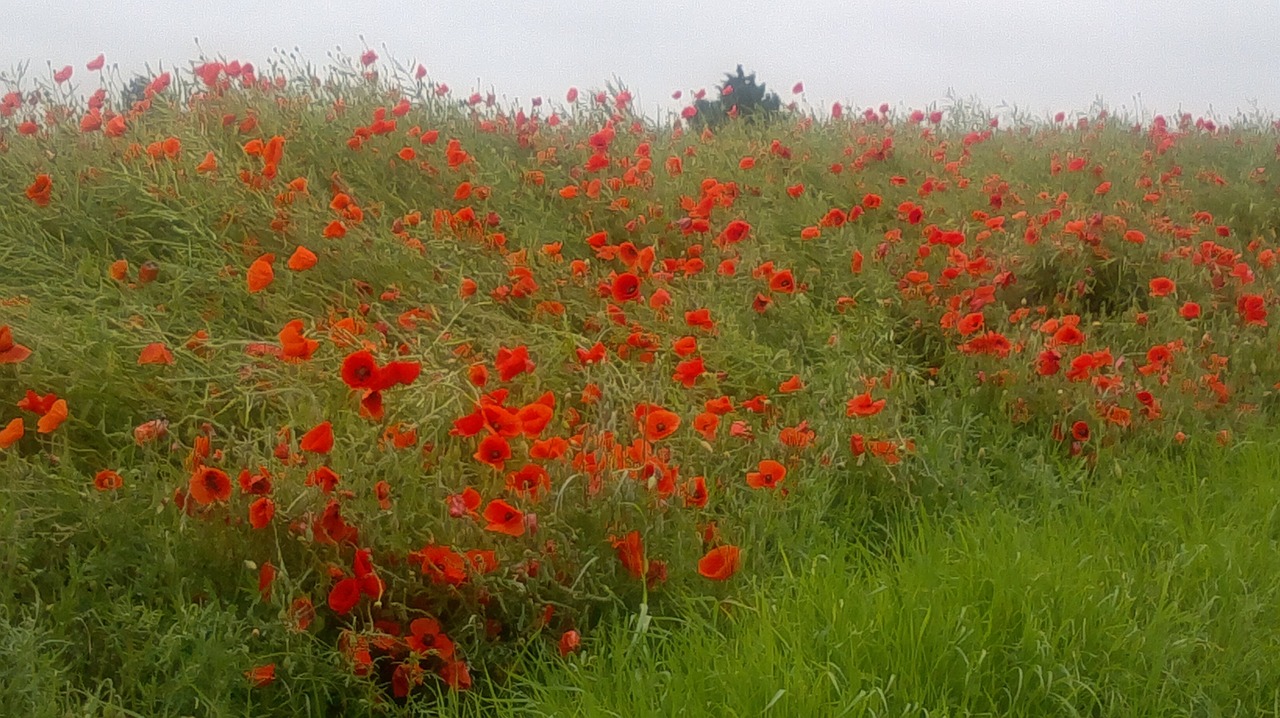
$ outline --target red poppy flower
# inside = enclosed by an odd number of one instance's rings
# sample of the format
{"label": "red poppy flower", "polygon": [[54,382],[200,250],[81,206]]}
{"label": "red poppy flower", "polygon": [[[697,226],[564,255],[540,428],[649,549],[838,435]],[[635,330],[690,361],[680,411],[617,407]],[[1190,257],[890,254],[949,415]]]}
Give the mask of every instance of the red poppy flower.
{"label": "red poppy flower", "polygon": [[451,585],[456,586],[465,583],[467,576],[463,556],[449,547],[432,545],[412,554],[412,558],[421,561],[421,572],[430,578],[433,583],[441,585]]}
{"label": "red poppy flower", "polygon": [[647,571],[642,539],[639,531],[634,530],[621,538],[611,537],[610,541],[624,569],[634,578],[643,578]]}
{"label": "red poppy flower", "polygon": [[13,419],[7,423],[3,430],[0,430],[0,449],[6,449],[11,446],[23,437],[25,433],[25,424],[23,418],[19,417]]}
{"label": "red poppy flower", "polygon": [[355,578],[345,578],[335,583],[328,596],[328,604],[331,610],[340,615],[346,615],[358,604],[361,596],[360,582]]}
{"label": "red poppy flower", "polygon": [[1065,324],[1055,331],[1051,339],[1052,344],[1060,346],[1074,346],[1083,344],[1086,339],[1084,333],[1080,331],[1076,325],[1072,324]]}
{"label": "red poppy flower", "polygon": [[709,580],[723,581],[732,577],[738,570],[740,563],[740,550],[737,546],[727,545],[712,549],[698,561],[698,573]]}
{"label": "red poppy flower", "polygon": [[551,487],[550,477],[546,470],[535,464],[528,464],[507,476],[507,487],[518,495],[527,496],[536,502],[539,497],[540,492],[544,493],[550,491]]}
{"label": "red poppy flower", "polygon": [[956,325],[957,330],[961,336],[967,336],[983,329],[985,320],[984,315],[980,312],[973,312],[966,315],[959,320]]}
{"label": "red poppy flower", "polygon": [[421,363],[414,361],[392,361],[382,368],[377,374],[370,388],[379,391],[391,388],[398,385],[410,385],[417,379],[421,372]]}
{"label": "red poppy flower", "polygon": [[787,472],[786,467],[777,461],[765,459],[758,464],[758,471],[748,473],[746,479],[749,486],[756,489],[764,488],[773,489],[783,480]]}
{"label": "red poppy flower", "polygon": [[255,667],[245,672],[245,676],[255,688],[261,688],[270,685],[275,679],[276,665],[273,663]]}
{"label": "red poppy flower", "polygon": [[640,288],[640,278],[634,274],[628,272],[618,275],[614,280],[611,287],[611,293],[614,300],[619,303],[630,301],[637,301],[641,299]]}
{"label": "red poppy flower", "polygon": [[175,362],[172,352],[162,343],[150,343],[143,348],[137,360],[137,365],[147,365],[152,364],[171,365]]}
{"label": "red poppy flower", "polygon": [[745,238],[752,228],[750,224],[742,220],[732,220],[715,240],[717,246],[723,247],[741,242]]}
{"label": "red poppy flower", "polygon": [[1090,437],[1090,427],[1085,421],[1075,421],[1071,428],[1072,437],[1077,441],[1084,442],[1088,441]]}
{"label": "red poppy flower", "polygon": [[299,448],[304,452],[320,454],[327,454],[332,450],[334,443],[334,437],[331,422],[326,421],[314,427],[303,435],[300,441]]}
{"label": "red poppy flower", "polygon": [[516,413],[516,419],[520,422],[522,434],[529,438],[536,438],[540,436],[553,417],[555,409],[540,402],[534,402],[519,409]]}
{"label": "red poppy flower", "polygon": [[328,466],[323,465],[308,474],[305,481],[305,486],[316,486],[320,487],[323,493],[328,494],[334,490],[340,481],[340,475]]}
{"label": "red poppy flower", "polygon": [[1267,311],[1265,299],[1259,294],[1247,294],[1241,296],[1237,301],[1238,313],[1247,325],[1267,326]]}
{"label": "red poppy flower", "polygon": [[511,448],[506,439],[501,436],[491,434],[482,439],[474,456],[478,461],[489,465],[499,470],[504,470],[505,460],[511,457]]}
{"label": "red poppy flower", "polygon": [[686,507],[701,509],[705,507],[709,498],[705,477],[701,476],[691,478],[686,484],[684,491],[684,503]]}
{"label": "red poppy flower", "polygon": [[678,356],[682,358],[686,357],[696,352],[698,347],[697,338],[690,336],[684,336],[673,342],[672,347],[673,352]]}
{"label": "red poppy flower", "polygon": [[278,338],[281,344],[281,357],[287,361],[299,362],[309,360],[319,345],[318,341],[304,336],[304,325],[302,320],[295,319],[287,323],[278,334]]}
{"label": "red poppy flower", "polygon": [[255,529],[260,529],[264,528],[269,524],[275,513],[275,504],[270,498],[263,496],[255,500],[249,507],[249,517],[250,525]]}
{"label": "red poppy flower", "polygon": [[643,405],[643,410],[638,406],[637,416],[642,422],[644,437],[646,441],[658,441],[666,438],[676,431],[680,424],[680,417],[674,413],[661,408]]}
{"label": "red poppy flower", "polygon": [[106,491],[117,490],[123,486],[123,479],[117,471],[107,469],[97,472],[94,478],[94,486],[99,491]]}
{"label": "red poppy flower", "polygon": [[20,344],[16,344],[13,338],[11,328],[7,325],[0,325],[0,364],[13,364],[20,363],[26,360],[32,353],[30,349]]}
{"label": "red poppy flower", "polygon": [[454,643],[444,634],[438,621],[432,618],[419,618],[412,621],[409,626],[410,634],[406,639],[406,643],[412,651],[424,655],[435,655],[445,660],[449,660],[453,658],[455,651]]}
{"label": "red poppy flower", "polygon": [[878,400],[873,400],[869,391],[854,397],[847,402],[847,416],[852,417],[868,417],[873,416],[881,412],[886,404],[886,400],[882,399]]}
{"label": "red poppy flower", "polygon": [[558,642],[558,650],[561,656],[564,657],[579,650],[581,641],[578,631],[574,630],[569,630],[564,632]]}
{"label": "red poppy flower", "polygon": [[51,198],[52,182],[50,176],[46,174],[38,174],[32,184],[26,188],[26,197],[37,205],[42,207],[47,206],[51,203]]}
{"label": "red poppy flower", "polygon": [[714,321],[711,318],[709,309],[704,308],[693,310],[685,313],[686,324],[691,327],[696,327],[704,329],[708,331],[713,331],[715,327]]}
{"label": "red poppy flower", "polygon": [[377,574],[372,562],[372,554],[370,549],[365,548],[357,550],[353,562],[353,571],[360,586],[361,593],[369,596],[376,601],[380,599],[385,588],[384,584]]}
{"label": "red poppy flower", "polygon": [[769,281],[771,291],[788,294],[794,292],[795,288],[793,273],[789,270],[783,270],[772,275]]}
{"label": "red poppy flower", "polygon": [[61,399],[57,399],[37,422],[37,433],[50,433],[57,429],[69,416],[67,401]]}
{"label": "red poppy flower", "polygon": [[503,500],[495,499],[486,506],[483,516],[489,523],[485,526],[485,530],[501,533],[516,537],[524,535],[526,529],[525,525],[524,514]]}
{"label": "red poppy flower", "polygon": [[521,345],[512,350],[504,347],[499,348],[495,361],[495,367],[498,371],[500,380],[504,382],[509,381],[519,374],[532,371],[536,366],[530,361],[527,346]]}
{"label": "red poppy flower", "polygon": [[249,293],[258,293],[267,288],[274,281],[274,271],[272,265],[274,254],[265,254],[254,261],[250,266],[246,275]]}
{"label": "red poppy flower", "polygon": [[1174,292],[1176,288],[1175,283],[1170,279],[1166,277],[1157,277],[1149,281],[1149,290],[1152,297],[1164,297]]}
{"label": "red poppy flower", "polygon": [[702,357],[695,357],[694,359],[683,361],[677,364],[673,379],[686,388],[692,388],[698,379],[706,370]]}
{"label": "red poppy flower", "polygon": [[341,377],[348,386],[354,389],[371,387],[379,372],[379,367],[372,353],[367,350],[361,350],[348,355],[344,359],[341,369]]}
{"label": "red poppy flower", "polygon": [[230,500],[232,492],[232,485],[230,477],[222,470],[207,466],[199,466],[192,475],[189,482],[189,492],[191,497],[201,505],[205,505]]}
{"label": "red poppy flower", "polygon": [[1053,350],[1048,349],[1038,354],[1036,372],[1042,376],[1051,376],[1057,374],[1060,369],[1061,354]]}

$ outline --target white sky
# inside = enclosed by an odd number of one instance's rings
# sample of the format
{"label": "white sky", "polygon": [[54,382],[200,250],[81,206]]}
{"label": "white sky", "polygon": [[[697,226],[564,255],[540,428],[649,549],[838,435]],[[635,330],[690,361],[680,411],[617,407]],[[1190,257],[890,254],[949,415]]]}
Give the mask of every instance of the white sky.
{"label": "white sky", "polygon": [[144,63],[184,66],[198,56],[196,37],[207,54],[265,65],[275,49],[300,50],[303,57],[321,65],[336,46],[354,56],[368,44],[382,55],[425,64],[430,78],[448,83],[457,95],[492,88],[501,96],[526,100],[536,95],[561,99],[568,87],[599,88],[616,76],[634,92],[643,111],[680,106],[669,98],[673,91],[712,87],[740,62],[788,102],[794,82],[805,82],[805,100],[825,113],[835,99],[860,108],[888,102],[904,109],[947,104],[947,91],[995,107],[1005,102],[1036,114],[1087,109],[1099,97],[1114,111],[1213,113],[1222,120],[1255,107],[1280,112],[1280,0],[877,0],[753,1],[473,0],[469,2],[301,2],[297,0],[135,0],[104,3],[87,0],[0,0],[5,27],[0,44],[0,70],[30,59],[34,73],[71,63],[81,84],[94,82],[83,64],[100,52],[129,75],[142,70]]}

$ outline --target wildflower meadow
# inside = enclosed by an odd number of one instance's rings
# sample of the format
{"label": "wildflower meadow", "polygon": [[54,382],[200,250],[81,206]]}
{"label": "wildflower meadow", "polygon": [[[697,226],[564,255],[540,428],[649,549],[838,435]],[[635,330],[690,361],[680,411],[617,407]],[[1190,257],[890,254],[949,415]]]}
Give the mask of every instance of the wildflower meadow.
{"label": "wildflower meadow", "polygon": [[757,113],[740,112],[727,85],[678,98],[685,110],[645,117],[622,86],[515,102],[455,91],[416,67],[367,53],[326,66],[201,59],[130,84],[98,56],[46,74],[26,66],[1,78],[0,125],[0,715],[272,715],[1277,715],[1280,697],[1276,419],[1280,419],[1280,125],[1265,117],[1114,117],[1101,108],[1040,118],[999,116],[963,101],[925,108],[810,106],[799,83]]}

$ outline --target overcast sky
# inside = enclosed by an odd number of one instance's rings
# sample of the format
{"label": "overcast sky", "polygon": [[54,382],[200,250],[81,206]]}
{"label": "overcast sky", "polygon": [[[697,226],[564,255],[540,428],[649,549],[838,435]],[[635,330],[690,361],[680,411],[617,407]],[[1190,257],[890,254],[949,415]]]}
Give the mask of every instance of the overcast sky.
{"label": "overcast sky", "polygon": [[804,81],[806,101],[825,112],[836,99],[854,107],[946,105],[948,92],[992,106],[1013,105],[1036,114],[1087,109],[1098,97],[1116,111],[1215,113],[1222,120],[1257,107],[1280,112],[1280,0],[820,0],[611,2],[607,0],[496,0],[337,3],[290,0],[118,0],[0,0],[6,28],[0,46],[0,69],[31,59],[33,72],[71,63],[81,84],[93,81],[83,64],[100,52],[128,74],[141,71],[145,63],[184,66],[199,55],[196,39],[207,54],[263,64],[277,47],[321,64],[336,47],[352,55],[369,46],[382,55],[424,64],[431,78],[446,83],[457,93],[491,89],[508,98],[563,97],[568,87],[599,88],[616,76],[634,92],[643,111],[679,106],[670,93],[711,87],[740,62],[788,101],[793,83]]}

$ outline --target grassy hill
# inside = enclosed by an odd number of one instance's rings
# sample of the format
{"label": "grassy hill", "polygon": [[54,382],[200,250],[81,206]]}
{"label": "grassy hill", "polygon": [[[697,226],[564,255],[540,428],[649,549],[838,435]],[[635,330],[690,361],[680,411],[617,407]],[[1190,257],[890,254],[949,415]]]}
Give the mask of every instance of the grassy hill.
{"label": "grassy hill", "polygon": [[491,714],[1078,715],[1263,715],[1277,712],[1274,481],[1277,355],[1277,130],[1261,121],[1227,128],[1186,116],[1136,125],[1098,114],[1006,128],[965,106],[934,113],[868,109],[833,119],[790,109],[771,122],[731,122],[701,133],[633,114],[626,91],[585,92],[524,107],[502,107],[477,94],[461,102],[427,77],[395,74],[373,59],[360,67],[254,69],[239,63],[206,63],[129,90],[109,76],[85,105],[66,82],[35,83],[0,102],[0,650],[0,704],[25,715],[414,715],[441,709]]}

